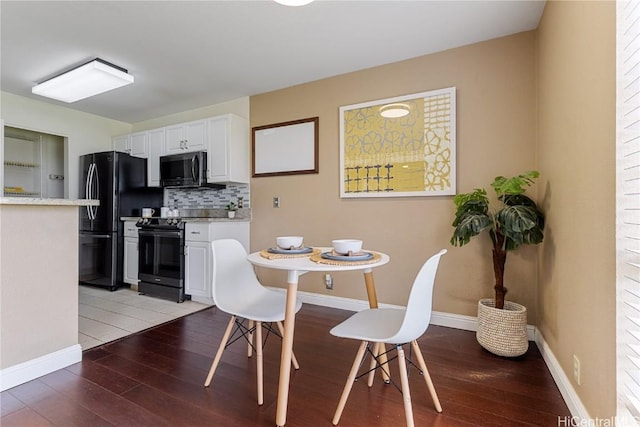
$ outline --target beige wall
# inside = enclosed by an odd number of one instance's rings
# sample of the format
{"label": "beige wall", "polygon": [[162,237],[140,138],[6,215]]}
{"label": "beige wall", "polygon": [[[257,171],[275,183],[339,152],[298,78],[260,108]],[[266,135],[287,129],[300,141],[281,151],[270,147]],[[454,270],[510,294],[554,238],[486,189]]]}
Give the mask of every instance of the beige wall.
{"label": "beige wall", "polygon": [[10,367],[78,345],[78,232],[78,206],[44,206],[0,205],[0,323],[2,327],[0,342],[0,370]]}
{"label": "beige wall", "polygon": [[547,214],[546,239],[540,249],[539,314],[538,326],[567,375],[572,381],[573,355],[577,355],[581,362],[581,385],[572,384],[592,417],[608,418],[615,412],[615,185],[615,2],[548,2],[539,27],[538,154],[542,179],[539,186],[539,197]]}
{"label": "beige wall", "polygon": [[[496,174],[505,175],[536,168],[543,174],[535,191],[548,219],[545,242],[539,248],[528,248],[509,255],[505,280],[510,290],[508,298],[529,306],[529,323],[537,325],[568,378],[572,380],[573,354],[581,359],[581,385],[572,384],[591,417],[609,418],[615,414],[615,268],[614,264],[615,202],[615,2],[548,2],[538,31],[529,32],[251,97],[251,126],[256,126],[314,116],[320,116],[320,174],[252,179],[252,250],[270,246],[277,234],[303,234],[309,244],[329,244],[334,237],[362,237],[366,246],[390,253],[392,263],[375,271],[381,303],[404,304],[411,279],[424,258],[443,246],[450,250],[441,263],[434,299],[434,310],[475,316],[477,298],[491,295],[492,274],[487,239],[477,239],[463,249],[449,246],[453,209],[450,197],[386,199],[339,199],[338,171],[339,153],[338,106],[452,86],[458,88],[458,192],[487,185]],[[301,290],[354,298],[365,297],[358,274],[335,276],[334,291],[325,291],[320,275],[308,274],[301,278]],[[285,281],[281,273],[260,271],[261,278],[275,286]],[[280,196],[282,208],[271,208],[272,196]]]}
{"label": "beige wall", "polygon": [[[332,239],[344,237],[363,238],[365,248],[381,250],[391,255],[391,263],[375,271],[379,301],[383,303],[406,304],[409,288],[418,269],[429,256],[444,247],[450,250],[441,263],[434,298],[434,310],[476,316],[477,299],[492,296],[493,274],[489,239],[487,235],[462,248],[453,248],[450,244],[454,208],[451,197],[418,197],[377,199],[339,199],[339,106],[453,86],[457,87],[458,191],[465,192],[480,186],[488,186],[495,176],[513,174],[536,168],[535,131],[535,31],[502,38],[251,97],[251,127],[318,116],[320,137],[319,174],[255,178],[251,180],[253,217],[250,246],[255,250],[273,245],[276,235],[302,234],[308,244],[329,246]],[[509,298],[529,306],[529,323],[536,324],[536,248],[527,248],[510,256],[507,263],[506,282],[510,290]],[[326,291],[321,274],[310,273],[300,278],[300,290],[352,298],[366,299],[361,273],[343,273],[334,275],[334,291]],[[279,272],[260,271],[261,278],[273,286],[283,283],[286,278]],[[281,208],[272,208],[273,196],[280,196]]]}
{"label": "beige wall", "polygon": [[135,132],[154,129],[170,125],[192,121],[229,113],[232,113],[244,118],[249,118],[249,97],[243,97],[234,100],[201,108],[164,116],[132,124],[132,131]]}

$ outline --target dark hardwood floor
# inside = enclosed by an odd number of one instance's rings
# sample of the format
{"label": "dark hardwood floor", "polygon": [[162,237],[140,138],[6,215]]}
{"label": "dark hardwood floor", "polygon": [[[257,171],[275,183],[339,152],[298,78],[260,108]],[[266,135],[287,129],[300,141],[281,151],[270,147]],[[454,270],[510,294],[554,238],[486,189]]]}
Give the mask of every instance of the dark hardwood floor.
{"label": "dark hardwood floor", "polygon": [[[85,351],[82,362],[0,393],[2,427],[61,426],[274,426],[280,349],[279,340],[272,336],[268,338],[264,356],[265,371],[264,406],[258,406],[256,399],[254,358],[246,359],[246,346],[239,341],[226,350],[210,388],[202,386],[229,317],[225,314],[211,308],[100,347]],[[442,414],[436,413],[423,380],[414,368],[409,375],[416,426],[558,426],[558,418],[570,414],[535,344],[521,358],[507,359],[495,356],[483,350],[477,343],[473,332],[435,326],[431,326],[419,341],[443,408]],[[350,315],[347,311],[304,305],[297,318],[294,350],[302,368],[292,374],[287,426],[329,426],[358,345],[355,341],[337,339],[328,333],[330,328]],[[372,388],[368,389],[364,380],[354,385],[339,426],[404,426],[405,422],[401,393],[392,385],[385,385],[378,375]],[[392,376],[398,379],[397,364],[392,363]]]}

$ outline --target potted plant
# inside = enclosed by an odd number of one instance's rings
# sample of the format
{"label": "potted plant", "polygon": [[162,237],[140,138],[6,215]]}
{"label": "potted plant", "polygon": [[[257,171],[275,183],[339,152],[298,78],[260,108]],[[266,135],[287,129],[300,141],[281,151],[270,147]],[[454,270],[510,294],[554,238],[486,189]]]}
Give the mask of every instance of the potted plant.
{"label": "potted plant", "polygon": [[526,328],[526,308],[516,303],[505,300],[504,271],[507,254],[525,244],[537,244],[543,241],[544,216],[534,201],[525,195],[526,188],[532,184],[539,175],[539,171],[531,171],[509,178],[501,176],[496,177],[491,185],[497,195],[498,207],[491,209],[490,202],[485,189],[476,189],[469,193],[459,194],[454,197],[455,210],[454,231],[450,243],[455,246],[464,246],[472,238],[487,229],[492,243],[493,265],[495,280],[495,299],[483,299],[478,302],[478,323],[477,340],[483,347],[495,354],[512,357],[524,354],[528,347]]}
{"label": "potted plant", "polygon": [[238,209],[236,204],[235,203],[231,201],[226,206],[226,207],[228,218],[232,219],[236,217],[235,216],[237,209]]}

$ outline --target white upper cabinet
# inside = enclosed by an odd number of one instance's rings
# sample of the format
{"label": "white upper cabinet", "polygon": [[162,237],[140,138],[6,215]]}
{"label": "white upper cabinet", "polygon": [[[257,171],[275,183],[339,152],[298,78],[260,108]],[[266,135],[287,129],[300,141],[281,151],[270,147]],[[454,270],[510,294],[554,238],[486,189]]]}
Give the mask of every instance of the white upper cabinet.
{"label": "white upper cabinet", "polygon": [[147,185],[150,187],[160,187],[160,158],[165,152],[165,128],[161,128],[148,131],[148,146],[149,148],[147,164]]}
{"label": "white upper cabinet", "polygon": [[250,183],[250,162],[249,125],[246,119],[234,114],[226,114],[220,116],[184,123],[169,126],[112,138],[114,150],[128,153],[133,156],[147,158],[147,185],[151,187],[160,187],[160,156],[197,151],[207,151],[207,181],[211,183]]}
{"label": "white upper cabinet", "polygon": [[248,183],[250,178],[249,170],[250,166],[248,131],[248,120],[233,114],[221,115],[208,119],[208,130],[209,136],[207,157],[208,161],[207,180],[211,183],[223,183],[227,182]]}
{"label": "white upper cabinet", "polygon": [[148,140],[147,131],[139,132],[133,134],[117,136],[112,138],[112,143],[114,151],[124,152],[136,157],[147,158],[148,156]]}
{"label": "white upper cabinet", "polygon": [[196,121],[169,126],[165,127],[165,155],[204,150],[206,150],[207,140],[207,120]]}
{"label": "white upper cabinet", "polygon": [[146,130],[145,132],[140,132],[129,135],[130,155],[137,157],[148,158],[148,138]]}

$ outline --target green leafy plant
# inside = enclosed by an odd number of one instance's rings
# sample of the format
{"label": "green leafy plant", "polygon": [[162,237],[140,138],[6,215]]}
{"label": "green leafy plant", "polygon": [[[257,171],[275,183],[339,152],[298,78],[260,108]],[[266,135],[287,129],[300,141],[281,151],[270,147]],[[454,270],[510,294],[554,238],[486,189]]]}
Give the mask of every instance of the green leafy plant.
{"label": "green leafy plant", "polygon": [[459,194],[454,197],[454,203],[456,207],[453,236],[450,241],[453,246],[462,246],[469,243],[470,239],[485,230],[489,231],[493,247],[493,265],[495,277],[495,307],[503,310],[505,297],[507,290],[504,286],[504,268],[508,251],[514,250],[525,244],[537,244],[543,241],[543,232],[545,221],[544,215],[533,200],[525,195],[526,188],[533,184],[539,176],[539,171],[530,171],[510,178],[500,176],[496,177],[491,185],[495,192],[500,206],[495,210],[491,209],[487,192],[483,189],[476,189],[469,193]]}
{"label": "green leafy plant", "polygon": [[233,202],[229,202],[226,206],[226,209],[229,211],[236,211],[238,209],[237,205]]}

